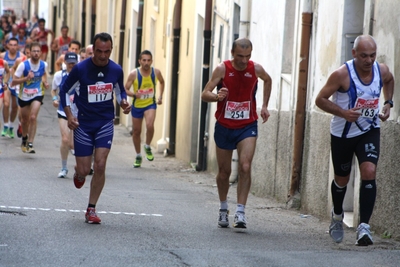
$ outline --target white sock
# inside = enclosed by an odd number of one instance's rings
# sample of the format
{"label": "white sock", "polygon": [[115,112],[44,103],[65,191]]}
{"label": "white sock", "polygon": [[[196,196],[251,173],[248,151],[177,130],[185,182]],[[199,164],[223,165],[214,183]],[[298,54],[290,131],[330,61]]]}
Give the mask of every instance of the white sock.
{"label": "white sock", "polygon": [[343,214],[340,214],[338,215],[334,213],[334,209],[332,207],[332,215],[333,219],[337,221],[341,221],[343,218]]}
{"label": "white sock", "polygon": [[226,200],[225,201],[221,201],[220,204],[220,209],[223,210],[228,210],[228,204]]}
{"label": "white sock", "polygon": [[237,204],[236,212],[246,213],[245,212],[245,205],[241,204]]}

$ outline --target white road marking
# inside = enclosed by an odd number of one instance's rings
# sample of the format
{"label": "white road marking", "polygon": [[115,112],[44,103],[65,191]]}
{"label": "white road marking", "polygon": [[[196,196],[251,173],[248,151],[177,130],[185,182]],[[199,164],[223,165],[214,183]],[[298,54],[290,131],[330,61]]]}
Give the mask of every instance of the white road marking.
{"label": "white road marking", "polygon": [[[76,213],[81,212],[86,212],[86,210],[79,210],[69,209],[71,210],[63,209],[58,209],[42,208],[26,207],[10,206],[0,205],[0,208],[5,209],[9,209],[28,210],[32,210],[47,211],[66,212],[72,212]],[[164,215],[160,214],[153,214],[141,213],[125,212],[105,211],[97,211],[98,214],[107,214],[122,215],[141,216],[149,216],[160,217]]]}
{"label": "white road marking", "polygon": [[69,212],[81,212],[81,210],[69,210]]}

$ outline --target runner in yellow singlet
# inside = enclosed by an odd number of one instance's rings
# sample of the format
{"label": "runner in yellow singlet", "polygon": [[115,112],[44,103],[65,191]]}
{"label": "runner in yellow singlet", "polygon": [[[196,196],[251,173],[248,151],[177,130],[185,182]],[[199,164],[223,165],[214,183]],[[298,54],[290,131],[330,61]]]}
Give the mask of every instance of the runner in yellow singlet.
{"label": "runner in yellow singlet", "polygon": [[[139,60],[140,67],[136,69],[132,70],[125,85],[125,88],[127,95],[133,97],[132,110],[131,109],[132,119],[132,127],[133,125],[132,136],[133,142],[137,155],[134,163],[134,167],[137,168],[141,166],[142,159],[140,146],[142,125],[143,118],[145,118],[146,124],[146,138],[144,147],[146,154],[146,158],[151,162],[154,158],[150,146],[154,133],[154,124],[156,113],[157,104],[162,104],[162,98],[164,90],[164,79],[159,69],[151,67],[153,61],[151,52],[145,49],[139,56]],[[157,97],[157,90],[159,89],[158,99]],[[133,86],[133,92],[129,90]],[[159,88],[157,86],[157,80],[159,84]]]}

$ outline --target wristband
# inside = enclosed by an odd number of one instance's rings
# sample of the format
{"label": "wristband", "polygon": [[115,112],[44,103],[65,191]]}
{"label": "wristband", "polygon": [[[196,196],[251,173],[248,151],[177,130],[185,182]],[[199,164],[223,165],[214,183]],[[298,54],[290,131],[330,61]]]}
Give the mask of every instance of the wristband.
{"label": "wristband", "polygon": [[217,94],[215,100],[216,98],[217,103],[219,100],[219,95]]}
{"label": "wristband", "polygon": [[54,101],[58,100],[58,97],[57,96],[53,96],[52,100]]}
{"label": "wristband", "polygon": [[393,101],[391,100],[386,100],[384,103],[384,105],[389,104],[392,109],[393,106]]}

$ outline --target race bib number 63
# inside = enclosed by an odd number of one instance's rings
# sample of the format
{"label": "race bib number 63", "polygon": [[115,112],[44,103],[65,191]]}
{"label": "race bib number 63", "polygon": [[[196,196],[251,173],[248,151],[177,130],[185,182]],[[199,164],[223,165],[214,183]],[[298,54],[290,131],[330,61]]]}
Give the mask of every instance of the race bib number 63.
{"label": "race bib number 63", "polygon": [[379,111],[379,99],[366,99],[358,98],[356,103],[355,106],[356,108],[360,108],[361,116],[362,117],[369,118],[373,118]]}
{"label": "race bib number 63", "polygon": [[99,84],[92,85],[88,85],[88,102],[90,103],[94,103],[107,101],[112,99],[113,86],[112,83],[97,83]]}

